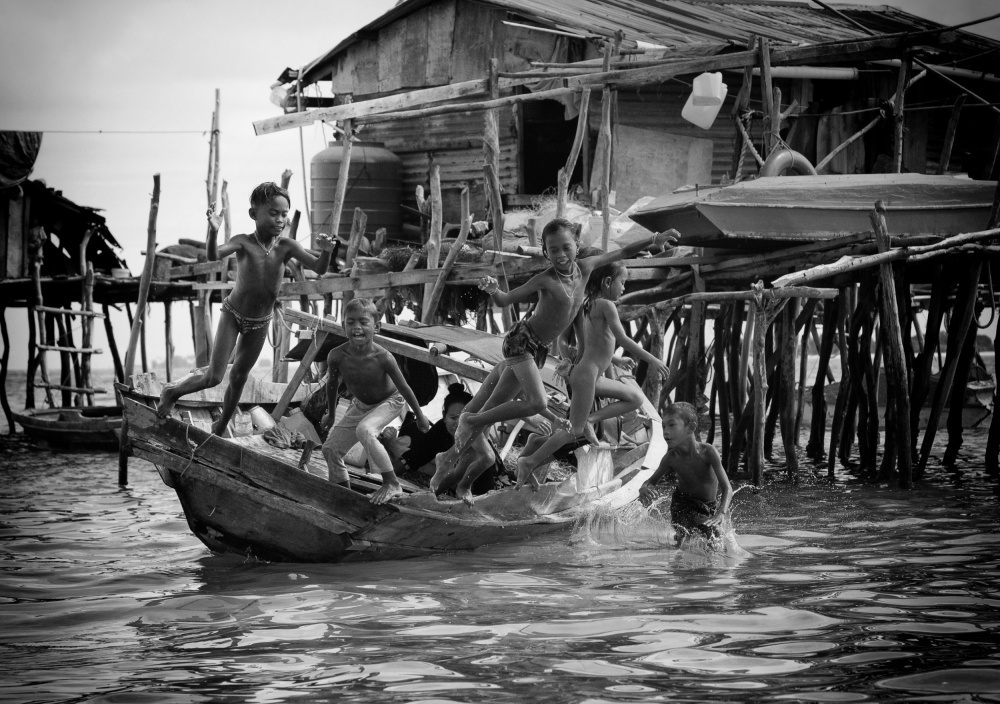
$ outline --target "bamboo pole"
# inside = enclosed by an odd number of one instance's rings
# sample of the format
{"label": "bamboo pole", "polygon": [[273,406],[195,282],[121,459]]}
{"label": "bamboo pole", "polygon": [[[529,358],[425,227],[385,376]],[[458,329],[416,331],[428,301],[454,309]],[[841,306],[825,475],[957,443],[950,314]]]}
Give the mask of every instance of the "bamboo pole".
{"label": "bamboo pole", "polygon": [[445,287],[447,279],[457,258],[465,244],[471,228],[470,197],[468,188],[464,187],[460,193],[461,211],[461,222],[459,235],[451,247],[438,277],[424,306],[422,320],[423,324],[432,324]]}
{"label": "bamboo pole", "polygon": [[[443,215],[440,173],[440,168],[438,164],[432,164],[430,170],[430,193],[431,219],[428,240],[426,246],[427,258],[426,267],[428,271],[437,269],[440,261]],[[426,322],[433,320],[435,309],[431,308],[433,292],[436,286],[436,281],[425,283],[422,304],[422,319]]]}
{"label": "bamboo pole", "polygon": [[[127,353],[123,370],[126,384],[131,387],[138,340],[144,317],[152,276],[155,257],[147,257],[141,274],[136,315],[132,322]],[[156,252],[156,223],[158,212],[160,192],[160,174],[154,174],[153,180],[154,184],[149,213],[146,252]],[[125,419],[121,429],[119,452],[119,485],[128,484],[127,459],[131,452],[131,447],[128,437],[128,425]],[[122,400],[119,393],[119,405]]]}
{"label": "bamboo pole", "polygon": [[[895,283],[892,264],[884,264],[879,267],[879,279],[881,287],[880,303],[883,334],[882,338],[886,372],[887,392],[887,409],[892,408],[892,434],[894,442],[890,444],[895,450],[898,469],[898,480],[900,488],[910,488],[912,479],[912,465],[910,429],[910,398],[902,329],[900,322]],[[886,251],[890,247],[888,230],[886,225],[884,203],[879,200],[870,216],[879,250]],[[886,421],[887,433],[886,452],[890,447],[889,438],[890,417],[887,411]]]}

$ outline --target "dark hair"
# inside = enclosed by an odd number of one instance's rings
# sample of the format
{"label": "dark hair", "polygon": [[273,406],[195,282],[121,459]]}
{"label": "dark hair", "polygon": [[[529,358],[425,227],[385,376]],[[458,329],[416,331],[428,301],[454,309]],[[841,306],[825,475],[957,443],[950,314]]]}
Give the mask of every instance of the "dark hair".
{"label": "dark hair", "polygon": [[697,409],[691,403],[685,402],[675,402],[668,405],[662,414],[664,418],[670,416],[678,418],[683,421],[688,426],[694,426],[696,432],[699,426],[699,417]]}
{"label": "dark hair", "polygon": [[544,254],[546,247],[546,240],[547,236],[554,235],[561,232],[565,232],[573,237],[578,246],[582,228],[582,224],[574,223],[564,218],[554,218],[546,224],[542,231],[541,240],[542,249]]}
{"label": "dark hair", "polygon": [[373,319],[377,321],[381,316],[377,307],[370,298],[353,298],[344,306],[343,315],[345,320],[348,313],[356,311],[362,313],[366,313],[372,316]]}
{"label": "dark hair", "polygon": [[601,296],[602,284],[603,280],[608,277],[614,278],[620,275],[628,269],[622,261],[615,261],[604,265],[595,270],[591,273],[586,285],[583,307],[585,315],[589,315],[592,307],[593,301]]}
{"label": "dark hair", "polygon": [[283,196],[290,205],[291,201],[287,190],[273,182],[265,182],[258,185],[252,192],[250,198],[251,207],[266,206],[275,196]]}
{"label": "dark hair", "polygon": [[466,389],[462,383],[457,382],[448,385],[448,393],[444,400],[443,409],[443,413],[447,415],[447,410],[449,406],[455,403],[459,403],[466,404],[471,401],[473,397]]}

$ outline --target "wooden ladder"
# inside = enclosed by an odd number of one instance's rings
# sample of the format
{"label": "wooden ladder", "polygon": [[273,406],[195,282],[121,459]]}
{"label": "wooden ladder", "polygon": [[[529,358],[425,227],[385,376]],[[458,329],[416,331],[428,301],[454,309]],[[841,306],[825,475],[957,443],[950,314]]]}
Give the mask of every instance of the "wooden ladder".
{"label": "wooden ladder", "polygon": [[[34,388],[45,388],[46,400],[50,407],[55,407],[52,395],[52,389],[77,394],[76,405],[93,405],[93,394],[106,393],[106,389],[94,388],[91,382],[91,355],[104,353],[101,349],[91,348],[93,319],[104,318],[104,314],[93,311],[94,272],[92,263],[86,261],[86,249],[93,231],[88,229],[80,246],[80,270],[85,274],[82,285],[80,309],[48,307],[44,303],[41,281],[42,249],[44,241],[44,232],[40,232],[41,237],[35,238],[38,245],[32,268],[32,277],[35,288],[35,303],[32,307],[38,322],[38,363],[42,379],[41,383],[33,383]],[[80,354],[78,385],[63,383],[55,384],[50,381],[46,360],[46,353],[51,351],[66,354]],[[80,347],[53,345],[47,338],[46,315],[53,317],[61,329],[63,325],[59,316],[65,316],[65,327],[70,330],[73,316],[82,318],[82,338]]]}

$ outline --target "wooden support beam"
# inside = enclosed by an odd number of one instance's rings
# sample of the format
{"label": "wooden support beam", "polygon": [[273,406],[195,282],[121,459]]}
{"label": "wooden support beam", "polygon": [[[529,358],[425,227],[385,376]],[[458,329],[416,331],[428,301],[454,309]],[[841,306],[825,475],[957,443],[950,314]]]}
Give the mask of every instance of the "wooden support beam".
{"label": "wooden support beam", "polygon": [[[500,250],[502,246],[503,228],[504,217],[498,177],[491,164],[487,163],[484,167],[485,184],[493,218],[493,227],[496,249]],[[513,320],[510,306],[502,306],[501,311],[501,317],[505,332],[511,328]],[[505,269],[501,266],[497,274],[500,289],[508,292],[509,286]]]}
{"label": "wooden support beam", "polygon": [[[427,259],[425,268],[429,271],[437,269],[440,261],[441,244],[443,220],[443,208],[441,187],[440,168],[438,164],[432,163],[429,170],[431,218],[426,246]],[[433,281],[424,284],[424,294],[422,298],[422,319],[426,324],[433,319],[437,308],[431,309],[433,292],[440,276]]]}
{"label": "wooden support beam", "polygon": [[110,318],[110,313],[108,304],[102,304],[105,331],[114,366],[116,380],[120,383],[124,383],[124,371]]}
{"label": "wooden support beam", "polygon": [[[886,372],[887,398],[886,404],[887,452],[889,448],[888,436],[891,416],[892,433],[898,469],[898,483],[901,488],[910,488],[912,480],[912,465],[910,427],[910,408],[909,387],[904,347],[904,342],[897,300],[893,264],[887,263],[879,266],[879,278],[881,293],[879,300],[883,333],[882,338]],[[884,201],[878,200],[870,217],[880,252],[888,251],[889,237],[885,219]],[[893,413],[887,412],[891,406]]]}
{"label": "wooden support beam", "polygon": [[72,393],[90,395],[107,393],[105,388],[79,387],[70,385],[54,384],[48,384],[36,383],[33,385],[37,388],[43,388],[63,391]]}
{"label": "wooden support beam", "polygon": [[947,173],[950,163],[951,155],[958,126],[962,110],[967,96],[963,92],[956,99],[951,112],[946,130],[937,172],[939,174],[943,174]]}
{"label": "wooden support beam", "polygon": [[835,404],[831,432],[829,453],[827,458],[828,466],[828,478],[832,481],[835,477],[835,471],[838,447],[840,438],[846,423],[845,413],[849,398],[851,367],[849,361],[847,338],[847,331],[848,321],[851,315],[851,308],[848,288],[841,288],[838,300],[837,335],[841,369],[840,384]]}
{"label": "wooden support beam", "polygon": [[446,282],[457,258],[465,244],[471,228],[470,200],[468,187],[464,187],[460,193],[461,213],[461,228],[457,238],[451,247],[439,274],[423,307],[422,323],[427,324],[432,324],[443,294]]}
{"label": "wooden support beam", "polygon": [[894,103],[894,114],[893,169],[893,173],[901,173],[903,166],[903,151],[905,119],[904,107],[905,103],[905,89],[909,80],[912,64],[912,60],[908,57],[903,60],[899,69],[896,93]]}
{"label": "wooden support beam", "polygon": [[[581,92],[579,110],[575,135],[573,143],[565,164],[558,172],[557,183],[557,194],[556,217],[564,217],[567,202],[569,185],[587,133],[589,103],[591,90],[585,87]],[[533,229],[529,236],[534,237]]]}
{"label": "wooden support beam", "polygon": [[84,310],[78,310],[70,308],[59,308],[43,306],[35,306],[35,310],[40,312],[77,317],[104,318],[105,314]]}
{"label": "wooden support beam", "polygon": [[99,354],[103,353],[103,349],[97,348],[71,347],[55,345],[38,345],[37,348],[41,350],[72,353],[91,354]]}
{"label": "wooden support beam", "polygon": [[764,158],[769,155],[774,145],[773,139],[772,126],[776,117],[773,111],[773,90],[771,70],[771,55],[768,37],[760,37],[758,43],[759,58],[761,73],[761,85],[762,103],[765,114],[763,126],[764,138]]}
{"label": "wooden support beam", "polygon": [[329,332],[325,331],[318,331],[313,337],[312,341],[299,363],[298,367],[283,392],[271,415],[274,420],[278,421],[285,413],[294,395],[325,342]]}

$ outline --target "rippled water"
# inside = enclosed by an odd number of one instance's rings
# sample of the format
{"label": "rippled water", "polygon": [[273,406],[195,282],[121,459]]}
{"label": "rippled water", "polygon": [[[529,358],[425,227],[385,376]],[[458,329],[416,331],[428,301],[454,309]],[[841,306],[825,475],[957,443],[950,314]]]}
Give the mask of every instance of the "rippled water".
{"label": "rippled water", "polygon": [[534,542],[426,559],[347,565],[268,564],[211,554],[189,533],[176,498],[148,463],[132,459],[128,488],[116,486],[117,457],[96,453],[56,453],[25,441],[3,442],[0,499],[0,699],[21,702],[237,702],[319,701],[378,702],[915,701],[1000,701],[1000,536],[995,485],[980,469],[985,431],[973,431],[959,472],[935,469],[929,481],[909,492],[853,484],[846,475],[833,487],[805,471],[797,488],[776,479],[757,492],[741,490],[734,501],[735,544],[720,556],[694,546],[675,550],[670,529],[636,506]]}

